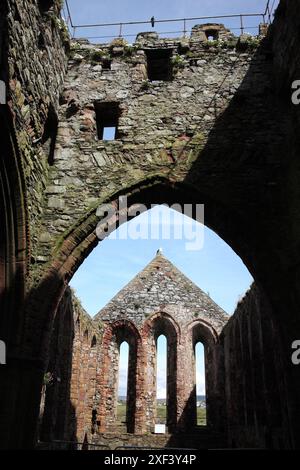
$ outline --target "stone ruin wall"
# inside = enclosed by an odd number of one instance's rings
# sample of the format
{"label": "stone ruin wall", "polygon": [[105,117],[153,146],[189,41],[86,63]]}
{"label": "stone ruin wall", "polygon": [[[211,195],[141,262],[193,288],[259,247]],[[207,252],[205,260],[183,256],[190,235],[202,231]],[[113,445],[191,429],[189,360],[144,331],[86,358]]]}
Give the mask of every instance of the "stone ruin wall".
{"label": "stone ruin wall", "polygon": [[[268,74],[265,51],[256,52],[262,38],[243,37],[237,38],[219,25],[214,25],[221,35],[219,40],[209,42],[206,37],[204,25],[195,29],[191,38],[161,39],[154,33],[140,34],[133,45],[128,45],[125,40],[116,39],[111,44],[93,45],[84,40],[73,42],[59,113],[59,124],[54,159],[51,169],[44,210],[44,223],[40,232],[39,261],[47,263],[54,246],[57,250],[76,221],[81,220],[121,188],[129,187],[153,176],[169,177],[174,181],[182,181],[205,146],[216,121],[227,108],[237,92],[244,96],[250,90],[255,89],[256,96],[263,92]],[[95,103],[117,102],[120,112],[117,140],[112,141],[98,140]],[[148,81],[146,51],[155,49],[171,50],[172,79],[168,81]],[[211,144],[211,162],[225,142],[219,141]],[[245,79],[251,63],[256,71],[249,80]],[[111,61],[111,70],[103,69],[106,60]],[[231,130],[233,139],[240,131],[233,126]],[[241,116],[238,126],[243,126],[243,120],[248,118]],[[226,143],[231,139],[226,134]]]}
{"label": "stone ruin wall", "polygon": [[[54,161],[51,170],[51,181],[47,188],[48,195],[44,228],[40,236],[40,261],[46,261],[52,241],[69,227],[75,217],[80,217],[108,193],[113,191],[120,185],[120,181],[130,184],[154,169],[162,173],[171,169],[184,173],[203,146],[216,118],[227,106],[239,87],[253,58],[258,43],[241,37],[239,41],[226,32],[220,43],[207,43],[202,28],[196,29],[192,40],[160,40],[154,35],[140,35],[133,46],[117,41],[108,46],[95,46],[83,41],[74,44],[60,109],[58,135]],[[100,100],[120,103],[119,138],[113,142],[102,142],[96,139],[96,118],[94,102]],[[172,81],[161,83],[150,83],[147,79],[145,49],[158,48],[172,48],[172,60],[174,77]],[[92,420],[94,404],[90,401],[87,410],[85,400],[78,399],[75,408],[78,414],[77,436],[81,441],[89,431]],[[226,370],[230,370],[232,358],[229,359],[228,351],[233,327],[228,326],[222,335],[224,339]],[[257,70],[257,85],[263,83],[265,56],[255,57]],[[86,395],[86,375],[79,377],[81,398]],[[111,70],[102,70],[103,59],[112,59]],[[219,90],[222,80],[221,72],[228,76],[225,89]],[[244,307],[240,305],[233,318],[239,317],[239,310],[251,311],[251,306]],[[135,318],[141,325],[146,318],[139,318],[137,309]],[[101,427],[101,420],[96,418],[92,426]],[[181,313],[172,308],[170,312],[180,318]],[[101,404],[101,392],[93,396]],[[75,348],[74,358],[81,357],[79,352]],[[238,60],[238,68],[232,67]],[[106,362],[101,355],[100,363]],[[57,216],[53,220],[53,210]],[[232,320],[230,325],[239,320]],[[240,398],[236,395],[237,404]]]}
{"label": "stone ruin wall", "polygon": [[[169,400],[167,426],[169,433],[180,430],[182,432],[195,425],[195,413],[196,405],[194,367],[194,351],[193,353],[195,331],[200,328],[199,338],[206,347],[208,423],[215,425],[219,402],[217,398],[218,391],[215,383],[218,335],[228,320],[227,314],[219,307],[214,302],[161,255],[157,255],[152,262],[111,301],[99,313],[93,321],[102,320],[104,327],[103,339],[104,343],[101,359],[101,372],[103,380],[99,387],[99,401],[96,405],[101,423],[100,432],[115,429],[116,387],[118,364],[118,347],[123,340],[127,340],[133,351],[129,363],[137,357],[137,363],[132,365],[132,381],[129,377],[129,391],[135,387],[136,403],[132,396],[132,413],[135,419],[128,428],[135,433],[153,432],[154,428],[156,408],[156,338],[163,333],[168,339],[168,367],[169,371],[167,395]],[[114,337],[123,327],[124,331],[119,339]],[[111,374],[110,380],[104,380],[107,374]],[[125,335],[127,330],[131,332],[129,338]],[[113,398],[105,404],[107,397]],[[111,350],[113,343],[117,349]],[[106,358],[108,350],[111,358]],[[128,406],[130,406],[131,401],[129,396]]]}
{"label": "stone ruin wall", "polygon": [[289,414],[287,392],[286,372],[282,360],[283,355],[279,332],[273,317],[271,306],[263,293],[254,283],[238,305],[233,315],[221,333],[220,341],[224,356],[224,362],[220,362],[224,379],[224,421],[230,447],[241,447],[277,449],[289,448],[291,444],[288,429],[288,418]]}
{"label": "stone ruin wall", "polygon": [[[11,112],[17,140],[18,150],[21,154],[26,190],[26,199],[28,214],[28,229],[30,233],[30,250],[32,267],[38,261],[36,246],[43,210],[45,195],[45,189],[48,184],[49,158],[51,143],[55,137],[55,131],[60,91],[62,91],[67,67],[68,54],[70,46],[69,36],[64,23],[60,16],[60,0],[55,0],[48,2],[41,0],[6,0],[1,3],[3,28],[7,33],[1,44],[2,59],[1,68],[2,77],[8,85],[7,90],[7,100]],[[43,8],[46,3],[49,8]]]}
{"label": "stone ruin wall", "polygon": [[50,357],[47,370],[44,376],[44,381],[40,411],[38,435],[39,441],[50,442],[54,440],[76,441],[83,442],[86,433],[92,434],[97,421],[93,418],[94,400],[102,334],[101,322],[95,324],[83,308],[73,291],[68,288],[61,302],[55,318],[51,340]]}

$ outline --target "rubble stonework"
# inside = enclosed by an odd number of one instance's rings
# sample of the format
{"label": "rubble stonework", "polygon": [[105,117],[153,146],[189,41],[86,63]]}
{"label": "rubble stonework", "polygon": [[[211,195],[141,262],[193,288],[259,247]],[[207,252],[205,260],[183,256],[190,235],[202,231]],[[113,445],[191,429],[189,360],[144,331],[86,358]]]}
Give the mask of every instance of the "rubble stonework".
{"label": "rubble stonework", "polygon": [[[92,45],[86,40],[73,40],[59,113],[59,123],[54,158],[46,191],[43,224],[40,235],[39,259],[47,261],[54,246],[68,231],[74,220],[83,218],[96,207],[107,200],[121,188],[131,187],[154,176],[164,178],[171,174],[173,180],[183,181],[206,146],[216,121],[224,112],[235,95],[245,96],[249,89],[255,89],[256,95],[263,93],[267,79],[265,52],[256,53],[261,39],[249,37],[236,38],[221,25],[212,24],[195,26],[190,38],[166,39],[160,38],[157,33],[140,33],[132,46],[123,39],[115,39],[109,44]],[[97,103],[114,103],[119,107],[117,138],[112,141],[99,140],[97,136]],[[171,75],[169,80],[150,81],[148,75],[147,52],[169,50]],[[219,38],[210,42],[205,35],[208,28],[216,30]],[[241,86],[249,70],[250,63],[256,68],[255,74]],[[212,151],[219,151],[225,142],[221,140],[211,143]],[[105,68],[106,61],[110,61],[110,69]],[[230,131],[235,135],[239,128],[234,128]],[[242,114],[239,127],[245,119]],[[225,141],[232,137],[226,134]]]}
{"label": "rubble stonework", "polygon": [[8,103],[14,113],[15,129],[19,151],[24,155],[24,165],[27,190],[27,200],[29,216],[29,226],[31,230],[31,254],[37,262],[36,242],[38,238],[38,227],[41,223],[42,207],[44,203],[45,189],[48,183],[48,161],[51,136],[51,130],[46,128],[50,120],[54,120],[58,110],[59,100],[58,91],[62,90],[67,66],[68,51],[70,46],[69,36],[64,23],[59,14],[58,0],[54,0],[51,8],[44,10],[37,7],[38,0],[32,2],[16,0],[8,3],[7,26],[9,33],[8,41],[9,59],[7,74],[5,81],[9,81]]}

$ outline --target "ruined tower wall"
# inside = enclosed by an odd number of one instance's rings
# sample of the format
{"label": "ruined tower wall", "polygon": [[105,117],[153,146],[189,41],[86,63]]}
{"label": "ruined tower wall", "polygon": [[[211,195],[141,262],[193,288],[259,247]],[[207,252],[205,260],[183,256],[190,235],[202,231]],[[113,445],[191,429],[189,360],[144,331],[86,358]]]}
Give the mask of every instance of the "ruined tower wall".
{"label": "ruined tower wall", "polygon": [[[217,121],[228,107],[237,91],[243,97],[255,89],[256,95],[262,94],[268,80],[265,53],[256,53],[260,40],[256,38],[240,39],[226,36],[221,40],[209,42],[196,34],[191,38],[161,39],[154,35],[139,35],[133,46],[121,40],[115,40],[109,45],[92,45],[85,41],[72,43],[72,49],[59,116],[59,125],[56,149],[48,187],[43,230],[40,235],[40,257],[46,261],[53,246],[67,235],[74,222],[83,218],[114,193],[157,175],[177,181],[184,180],[205,147]],[[117,102],[120,110],[117,140],[105,141],[97,139],[97,104]],[[170,65],[172,72],[172,80],[148,81],[146,52],[150,50],[171,50]],[[222,153],[224,142],[228,142],[240,133],[246,122],[255,116],[245,116],[241,112],[240,120],[234,123],[225,137],[209,144],[212,166],[215,153]],[[256,72],[247,80],[250,63]],[[104,67],[107,60],[111,61],[109,70]]]}
{"label": "ruined tower wall", "polygon": [[220,339],[221,344],[224,349],[224,363],[220,362],[220,367],[224,367],[225,399],[224,404],[225,410],[226,430],[228,434],[228,442],[230,447],[288,448],[291,444],[288,431],[288,405],[286,383],[286,375],[282,359],[282,350],[277,327],[274,320],[272,310],[266,298],[257,286],[253,285],[238,305],[235,312],[223,330]]}
{"label": "ruined tower wall", "polygon": [[[22,340],[26,321],[24,311],[24,300],[26,288],[30,285],[30,263],[36,263],[35,242],[42,213],[42,202],[48,174],[47,163],[47,151],[42,149],[43,135],[50,105],[56,110],[66,67],[66,39],[61,21],[58,16],[59,2],[55,0],[51,3],[40,0],[2,0],[0,7],[0,78],[6,84],[6,104],[0,105],[1,151],[0,178],[0,217],[1,221],[0,238],[0,291],[1,305],[0,338],[7,343],[7,365],[1,369],[0,423],[1,447],[32,446],[38,415],[38,405],[44,367],[37,358],[33,359],[32,354],[26,355],[22,354]],[[39,7],[43,3],[53,7],[48,11],[41,11]],[[34,326],[29,331],[32,338],[38,338]]]}
{"label": "ruined tower wall", "polygon": [[36,241],[38,237],[38,227],[41,219],[45,188],[48,181],[48,163],[51,141],[55,139],[56,113],[59,102],[59,94],[63,86],[67,63],[67,54],[69,47],[69,36],[64,22],[60,16],[61,0],[49,2],[42,0],[10,0],[7,4],[7,37],[3,45],[7,63],[7,74],[5,78],[7,85],[7,99],[13,118],[19,151],[21,155],[26,188],[26,193],[30,235],[30,244],[32,259],[37,263],[36,252]]}
{"label": "ruined tower wall", "polygon": [[[34,171],[44,180],[37,153],[28,142],[28,137],[21,134],[23,126],[31,133],[27,105],[18,91],[21,83],[28,91],[30,86],[26,80],[29,72],[18,61],[18,55],[22,53],[25,38],[29,35],[26,45],[37,51],[36,35],[43,22],[41,15],[33,33],[30,17],[38,17],[37,3],[13,0],[9,2],[13,14],[9,17],[11,34],[17,48],[10,47],[11,58],[17,59],[17,82],[14,84],[14,65],[6,52],[2,55],[5,74],[9,73],[9,61],[13,70],[11,75],[12,85],[9,93],[15,114],[20,122],[20,145],[30,191],[31,225],[37,229],[38,214],[47,206],[47,219],[43,225],[43,234],[39,235],[40,249],[35,253],[34,235],[32,245],[33,261],[47,262],[53,256],[55,262],[50,282],[32,293],[33,300],[27,311],[31,317],[24,328],[10,302],[1,311],[4,327],[18,332],[26,344],[26,357],[15,356],[1,373],[1,446],[24,447],[32,446],[44,365],[41,360],[44,351],[41,336],[52,329],[53,309],[53,297],[57,296],[57,272],[63,290],[75,263],[83,260],[89,249],[82,250],[81,242],[90,248],[95,241],[90,235],[95,227],[94,219],[81,223],[95,209],[96,200],[121,189],[155,174],[165,176],[173,182],[183,181],[202,191],[197,202],[215,200],[220,211],[211,215],[210,203],[207,211],[209,223],[241,256],[243,260],[267,290],[284,341],[284,353],[281,358],[288,369],[289,385],[294,394],[288,397],[290,426],[289,431],[294,433],[294,447],[299,441],[299,372],[291,363],[289,354],[291,342],[299,336],[299,175],[299,147],[298,110],[290,104],[290,95],[276,95],[273,85],[277,78],[278,88],[290,91],[289,78],[298,79],[299,52],[298,41],[299,1],[281,0],[282,11],[275,21],[273,33],[273,51],[260,47],[251,53],[238,90],[226,89],[226,82],[233,86],[231,72],[222,85],[229,97],[226,108],[209,127],[211,132],[204,145],[192,141],[187,153],[178,151],[179,141],[186,139],[180,128],[170,146],[164,145],[166,164],[161,165],[160,157],[150,165],[143,160],[144,151],[133,161],[124,165],[118,164],[118,158],[106,167],[101,177],[101,192],[98,187],[95,175],[101,159],[90,166],[90,155],[76,145],[75,155],[82,155],[78,165],[81,169],[87,163],[86,170],[91,176],[90,184],[85,172],[82,178],[91,186],[85,195],[92,198],[87,204],[82,190],[75,189],[76,197],[72,198],[71,192],[60,201],[60,197],[40,206],[41,199]],[[62,172],[54,164],[54,177],[48,188],[49,197],[65,192]],[[4,206],[5,217],[19,207],[18,202],[7,196]],[[209,58],[225,53],[226,49],[213,44],[206,51]],[[19,17],[13,10],[16,5],[30,8],[31,16],[25,14]],[[40,96],[38,92],[27,96],[33,107],[38,107]],[[37,70],[32,76],[33,83],[39,83],[39,60],[34,54]],[[47,237],[49,230],[59,251],[50,254],[52,245]],[[43,91],[48,96],[47,77],[40,71]],[[65,167],[67,177],[76,177],[79,172]],[[82,133],[88,132],[90,118],[83,122]],[[10,163],[0,177],[8,169],[14,177],[18,174]],[[276,416],[277,402],[273,402],[269,414]],[[1,249],[9,245],[0,232]],[[68,229],[72,221],[75,235],[70,238]],[[73,68],[84,60],[74,56]],[[77,111],[76,107],[70,106],[68,117]],[[57,180],[62,189],[51,190]],[[64,54],[59,40],[57,55]],[[67,184],[76,186],[79,182],[67,180]],[[234,371],[231,385],[236,391]],[[45,121],[46,112],[42,113],[41,127]],[[17,22],[20,34],[14,38]],[[69,153],[62,158],[69,165]],[[68,207],[66,201],[70,198],[74,207]],[[68,241],[61,250],[61,238]],[[1,14],[3,6],[8,9],[7,2],[1,2]],[[255,326],[248,330],[252,339]],[[28,19],[22,31],[23,16]],[[9,40],[6,29],[3,44]],[[195,63],[188,62],[188,69],[195,67]],[[145,109],[150,116],[153,105]],[[185,162],[190,158],[195,161],[186,166]],[[30,65],[28,57],[23,57],[24,63]],[[277,441],[275,430],[274,437],[265,441]],[[4,155],[10,159],[10,155],[4,148]],[[158,97],[152,92],[152,102]],[[243,406],[242,400],[237,400],[238,406]],[[233,52],[229,46],[227,57]],[[246,57],[241,53],[242,65]],[[80,134],[75,124],[75,135]],[[9,290],[13,292],[13,286],[8,284]],[[117,46],[116,57],[121,52]],[[37,140],[42,133],[36,132]],[[19,224],[24,228],[23,218]],[[97,62],[97,53],[92,60]],[[13,264],[10,257],[7,265]],[[68,138],[68,124],[65,131]],[[197,159],[193,156],[195,147]],[[197,59],[196,55],[187,59]],[[241,344],[237,338],[237,348]],[[83,75],[85,79],[88,66]],[[266,320],[267,329],[270,320]],[[149,94],[149,89],[142,94]]]}

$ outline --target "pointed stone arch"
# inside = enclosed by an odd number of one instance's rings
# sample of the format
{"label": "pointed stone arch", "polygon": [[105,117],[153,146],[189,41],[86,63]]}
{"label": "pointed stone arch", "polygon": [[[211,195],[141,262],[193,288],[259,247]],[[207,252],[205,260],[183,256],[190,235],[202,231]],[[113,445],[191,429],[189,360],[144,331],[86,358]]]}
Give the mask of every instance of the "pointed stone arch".
{"label": "pointed stone arch", "polygon": [[[53,255],[36,290],[28,300],[27,308],[30,312],[29,317],[29,323],[34,322],[36,328],[43,326],[37,335],[37,339],[41,338],[40,342],[35,345],[41,355],[47,355],[47,350],[49,343],[48,330],[44,325],[53,321],[53,314],[56,310],[68,283],[78,268],[99,242],[96,232],[96,228],[100,220],[96,213],[98,205],[82,219],[76,222],[71,229],[67,232],[53,251]],[[234,248],[239,255],[244,246],[239,246],[238,241],[243,241],[240,227],[235,237],[231,227],[229,231],[227,226],[220,227],[220,219],[225,220],[227,211],[223,204],[213,199],[204,193],[200,194],[196,187],[181,183],[176,183],[163,176],[154,176],[116,193],[104,200],[99,200],[99,205],[106,204],[116,209],[109,222],[117,228],[124,220],[124,212],[121,218],[118,212],[118,198],[125,195],[128,199],[128,207],[137,204],[143,204],[149,208],[154,204],[162,204],[166,203],[170,205],[177,203],[186,204],[197,204],[200,200],[205,206],[205,224],[210,227]],[[249,260],[243,258],[250,271],[252,267]],[[135,217],[128,214],[128,220]],[[238,219],[238,214],[233,215]],[[245,249],[245,254],[249,252]]]}

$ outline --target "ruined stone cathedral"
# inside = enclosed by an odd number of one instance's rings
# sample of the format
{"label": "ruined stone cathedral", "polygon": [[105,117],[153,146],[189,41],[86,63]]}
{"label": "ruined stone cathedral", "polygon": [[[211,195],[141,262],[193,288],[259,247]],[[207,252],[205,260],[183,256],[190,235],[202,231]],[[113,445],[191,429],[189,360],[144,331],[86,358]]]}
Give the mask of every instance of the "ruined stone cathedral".
{"label": "ruined stone cathedral", "polygon": [[[55,380],[46,388],[41,413],[41,439],[45,441],[63,439],[67,441],[76,437],[76,441],[113,446],[123,441],[137,445],[179,445],[185,435],[186,445],[190,442],[197,427],[196,407],[195,345],[200,341],[205,346],[207,423],[210,428],[219,429],[223,398],[218,384],[224,371],[218,369],[219,353],[219,337],[230,317],[206,294],[184,275],[159,252],[154,259],[92,319],[87,314],[76,300],[73,293],[69,291],[70,301],[64,305],[63,317],[70,316],[74,319],[74,344],[70,369],[66,371],[67,362],[64,354],[63,331],[57,330],[54,341],[58,345],[52,365],[47,373]],[[167,338],[167,431],[165,436],[154,436],[156,420],[156,340],[162,333]],[[121,434],[117,424],[118,377],[120,344],[125,340],[129,346],[129,367],[128,371],[126,428]],[[68,373],[71,378],[71,408],[67,401],[67,395],[60,385]],[[61,427],[62,412],[65,425]]]}
{"label": "ruined stone cathedral", "polygon": [[[61,15],[61,0],[1,0],[0,5],[0,442],[1,449],[55,448],[55,441],[72,448],[113,448],[122,445],[157,447],[300,449],[300,370],[298,349],[300,342],[300,225],[299,104],[294,95],[300,80],[300,0],[280,0],[273,22],[261,15],[257,36],[236,33],[217,23],[193,24],[190,33],[167,39],[152,31],[138,34],[131,45],[122,36],[104,44],[92,44],[86,39],[71,39]],[[154,204],[202,204],[205,208],[205,224],[219,235],[239,256],[255,280],[229,320],[226,314],[160,254],[92,320],[69,288],[69,281],[109,228],[133,216],[119,207],[120,198],[127,198],[129,208],[141,204],[149,208]],[[158,334],[165,334],[168,343],[167,434],[157,437],[152,431],[156,421],[154,401],[156,354],[155,345]],[[129,362],[126,429],[121,433],[113,428],[116,410],[116,378],[119,344],[125,340],[129,345]],[[207,426],[200,430],[195,425],[194,347],[199,340],[205,347],[207,402]],[[115,130],[108,140],[107,129]],[[99,208],[107,208],[108,217]]]}

